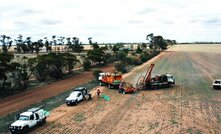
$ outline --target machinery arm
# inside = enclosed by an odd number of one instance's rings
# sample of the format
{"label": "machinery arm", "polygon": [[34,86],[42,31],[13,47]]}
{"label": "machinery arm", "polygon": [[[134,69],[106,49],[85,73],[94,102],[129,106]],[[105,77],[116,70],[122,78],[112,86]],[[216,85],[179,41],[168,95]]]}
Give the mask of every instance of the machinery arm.
{"label": "machinery arm", "polygon": [[154,64],[151,64],[147,71],[145,76],[144,79],[145,82],[149,82],[151,79],[151,74],[154,67]]}

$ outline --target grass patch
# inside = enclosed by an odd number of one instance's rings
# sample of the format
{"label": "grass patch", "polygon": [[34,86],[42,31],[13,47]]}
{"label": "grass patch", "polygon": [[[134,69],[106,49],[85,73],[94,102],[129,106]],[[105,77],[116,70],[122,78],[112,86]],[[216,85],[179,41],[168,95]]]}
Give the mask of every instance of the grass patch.
{"label": "grass patch", "polygon": [[79,113],[75,114],[75,116],[73,118],[74,121],[79,122],[86,120],[85,114],[83,113]]}
{"label": "grass patch", "polygon": [[150,123],[149,126],[148,132],[149,131],[153,129],[158,127],[159,126],[159,122],[154,122],[156,123]]}
{"label": "grass patch", "polygon": [[[69,95],[73,88],[71,89],[70,89],[56,96],[43,100],[43,101],[29,106],[15,112],[14,112],[2,117],[0,117],[0,133],[4,133],[8,131],[8,126],[13,122],[14,122],[16,114],[21,113],[33,107],[37,107],[42,106],[44,105],[45,107],[44,109],[48,111],[50,111],[59,106],[63,104],[64,104],[64,102],[65,98]],[[98,84],[97,82],[93,80],[93,81],[80,85],[83,86],[89,89],[89,90],[97,86]]]}
{"label": "grass patch", "polygon": [[104,107],[104,106],[100,104],[100,106],[99,104],[96,108],[96,111],[99,111],[103,109]]}
{"label": "grass patch", "polygon": [[194,131],[193,128],[192,129],[191,127],[187,129],[187,132],[190,134],[201,134],[203,133],[199,130]]}
{"label": "grass patch", "polygon": [[178,123],[175,119],[171,119],[173,120],[170,120],[170,124],[173,125],[178,124]]}

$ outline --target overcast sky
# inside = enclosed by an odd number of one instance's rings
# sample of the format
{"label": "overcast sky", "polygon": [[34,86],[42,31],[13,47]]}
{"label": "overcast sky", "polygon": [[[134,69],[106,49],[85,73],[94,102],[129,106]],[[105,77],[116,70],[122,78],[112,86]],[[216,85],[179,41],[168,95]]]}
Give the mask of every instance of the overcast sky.
{"label": "overcast sky", "polygon": [[13,38],[16,38],[18,34],[22,34],[24,37],[31,36],[33,40],[42,39],[46,36],[50,38],[50,40],[52,35],[71,37],[78,36],[83,43],[88,43],[87,37],[92,37],[92,40],[99,43],[118,42],[147,42],[145,39],[146,35],[150,33],[154,33],[154,35],[161,35],[165,38],[178,40],[178,42],[207,41],[221,41],[221,13],[220,0],[141,0],[0,0],[0,35],[4,34]]}

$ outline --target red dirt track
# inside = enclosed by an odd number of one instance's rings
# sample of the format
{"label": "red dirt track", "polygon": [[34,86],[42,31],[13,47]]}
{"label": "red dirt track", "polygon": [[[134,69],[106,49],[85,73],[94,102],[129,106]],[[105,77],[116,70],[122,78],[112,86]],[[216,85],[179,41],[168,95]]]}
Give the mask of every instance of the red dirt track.
{"label": "red dirt track", "polygon": [[[85,72],[81,74],[74,76],[70,78],[66,79],[51,83],[52,84],[42,86],[26,92],[11,96],[4,98],[0,100],[0,116],[3,116],[15,111],[16,111],[32,104],[34,104],[46,99],[57,95],[73,87],[75,87],[87,82],[95,78],[94,77],[91,71],[89,72]],[[114,66],[112,65],[111,65],[104,67],[100,68],[101,70],[106,71],[114,71]]]}

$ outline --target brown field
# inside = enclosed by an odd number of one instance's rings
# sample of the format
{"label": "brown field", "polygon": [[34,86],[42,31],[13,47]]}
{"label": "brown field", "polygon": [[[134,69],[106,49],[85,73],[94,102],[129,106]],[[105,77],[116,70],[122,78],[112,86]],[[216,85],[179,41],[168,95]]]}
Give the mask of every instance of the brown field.
{"label": "brown field", "polygon": [[[98,99],[94,97],[92,101],[87,101],[81,102],[78,106],[68,107],[64,104],[52,111],[45,126],[36,128],[32,133],[49,133],[54,134],[59,133],[81,133],[105,133],[128,134],[133,133],[158,134],[156,133],[169,134],[174,133],[187,134],[185,133],[194,134],[207,133],[217,134],[221,133],[221,91],[212,89],[211,84],[214,78],[221,78],[221,46],[217,45],[182,45],[171,47],[168,51],[164,52],[154,59],[145,64],[136,68],[124,76],[126,80],[135,83],[136,79],[142,74],[144,74],[150,63],[154,62],[155,66],[153,74],[170,73],[174,75],[176,79],[176,86],[172,88],[168,89],[151,90],[147,91],[141,91],[134,94],[129,94],[125,95],[119,94],[117,90],[112,90],[102,87],[102,92],[108,95],[111,99],[110,101],[106,101],[101,98]],[[95,91],[92,92],[95,95]]]}

